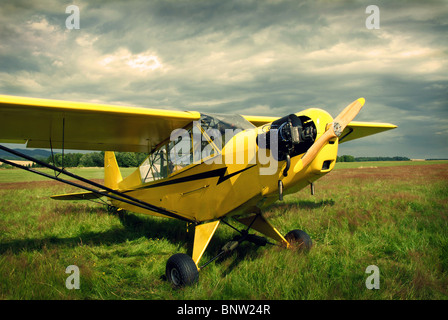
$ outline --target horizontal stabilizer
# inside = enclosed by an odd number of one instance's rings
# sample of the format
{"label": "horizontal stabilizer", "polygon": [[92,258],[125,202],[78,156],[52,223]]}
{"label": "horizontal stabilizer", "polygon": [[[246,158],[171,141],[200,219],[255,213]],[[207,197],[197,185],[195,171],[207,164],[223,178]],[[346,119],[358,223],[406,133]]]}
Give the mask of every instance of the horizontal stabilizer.
{"label": "horizontal stabilizer", "polygon": [[339,144],[364,137],[383,132],[389,130],[397,128],[397,126],[392,124],[387,123],[383,123],[365,122],[351,121],[344,130],[339,139]]}
{"label": "horizontal stabilizer", "polygon": [[52,199],[57,200],[89,200],[96,199],[101,197],[103,196],[94,192],[88,191],[86,192],[71,193],[67,194],[55,195],[51,196]]}

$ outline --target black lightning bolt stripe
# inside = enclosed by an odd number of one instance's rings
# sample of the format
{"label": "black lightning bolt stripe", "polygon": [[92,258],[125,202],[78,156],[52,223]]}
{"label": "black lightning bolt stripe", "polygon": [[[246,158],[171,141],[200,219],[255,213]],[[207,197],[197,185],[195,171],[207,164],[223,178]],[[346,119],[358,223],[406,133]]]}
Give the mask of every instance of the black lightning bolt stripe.
{"label": "black lightning bolt stripe", "polygon": [[163,186],[180,183],[210,178],[215,177],[219,177],[217,184],[218,185],[223,182],[234,176],[247,170],[255,166],[253,165],[227,175],[225,175],[227,171],[227,167],[225,167],[205,172],[175,179],[163,181],[162,182],[142,187],[143,189]]}

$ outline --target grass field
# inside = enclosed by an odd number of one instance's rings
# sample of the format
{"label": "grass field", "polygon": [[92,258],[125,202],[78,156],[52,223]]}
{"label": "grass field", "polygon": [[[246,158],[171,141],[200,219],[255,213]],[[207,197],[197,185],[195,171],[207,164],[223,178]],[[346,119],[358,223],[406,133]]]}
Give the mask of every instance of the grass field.
{"label": "grass field", "polygon": [[[231,254],[219,259],[201,271],[199,284],[176,291],[163,278],[166,262],[171,255],[179,252],[190,253],[193,234],[183,222],[134,214],[123,216],[108,213],[105,207],[88,201],[76,202],[50,200],[50,195],[77,190],[54,181],[43,181],[37,176],[18,170],[0,170],[0,299],[281,299],[448,299],[448,161],[413,163],[338,163],[335,170],[316,182],[316,195],[311,196],[308,189],[285,197],[284,201],[275,203],[266,213],[282,234],[296,228],[307,230],[315,244],[309,253],[272,246],[258,248],[251,244],[244,244]],[[236,232],[221,225],[207,250],[203,261],[214,256]],[[80,271],[80,290],[70,290],[64,285],[68,275],[65,271],[68,265],[77,265]],[[380,272],[380,289],[367,290],[365,282],[370,274],[365,272],[368,265],[376,265]],[[76,169],[77,173],[92,179],[102,179],[102,169]]]}

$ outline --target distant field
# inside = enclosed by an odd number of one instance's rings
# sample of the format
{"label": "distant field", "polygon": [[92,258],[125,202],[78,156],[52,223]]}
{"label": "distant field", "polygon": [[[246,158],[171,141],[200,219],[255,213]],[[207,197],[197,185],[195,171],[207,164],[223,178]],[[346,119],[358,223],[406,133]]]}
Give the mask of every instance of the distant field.
{"label": "distant field", "polygon": [[407,165],[416,166],[424,165],[443,164],[448,164],[448,160],[433,160],[429,161],[381,161],[359,162],[344,162],[336,163],[335,169],[359,168],[379,167],[402,166],[409,166]]}
{"label": "distant field", "polygon": [[[411,166],[419,165],[448,164],[448,160],[436,160],[434,161],[382,161],[372,162],[346,162],[336,163],[335,170],[339,169],[358,168],[370,168],[394,166],[413,165]],[[14,168],[12,169],[0,169],[0,183],[18,182],[41,181],[51,181],[50,179],[33,173]],[[104,179],[104,168],[66,168],[70,172],[76,174],[88,179]],[[132,173],[137,168],[120,168],[123,176],[124,177]],[[54,175],[54,171],[46,168],[39,168],[35,170],[44,172],[51,175]]]}
{"label": "distant field", "polygon": [[[283,202],[276,202],[266,214],[283,235],[295,228],[307,230],[315,245],[309,253],[269,246],[258,248],[250,244],[241,245],[233,254],[219,259],[201,271],[199,284],[175,291],[163,278],[166,262],[171,255],[178,252],[191,253],[192,230],[188,231],[185,223],[169,219],[157,218],[130,213],[124,217],[108,213],[105,207],[88,201],[56,201],[49,199],[50,195],[75,191],[77,189],[51,181],[34,183],[36,176],[17,170],[0,170],[0,299],[238,299],[275,299],[284,300],[307,299],[448,299],[448,161],[437,162],[369,163],[338,163],[335,170],[316,182],[316,194],[312,197],[308,189],[286,196]],[[221,225],[206,252],[203,261],[214,256],[236,232]],[[68,276],[65,271],[70,264],[80,268],[80,290],[68,290],[64,284]],[[367,278],[366,267],[376,265],[380,272],[380,289],[367,290],[365,283]],[[102,169],[87,168],[75,172],[92,179],[102,179]],[[129,174],[133,169],[128,169],[123,175]]]}
{"label": "distant field", "polygon": [[[12,169],[0,169],[0,183],[20,182],[39,181],[53,181],[50,179],[40,175],[20,169],[14,168]],[[81,176],[88,179],[104,179],[104,168],[67,168],[67,171]],[[122,175],[124,176],[128,175],[133,172],[137,168],[121,168]],[[49,169],[43,168],[34,169],[54,176],[54,171]],[[68,177],[61,175],[60,178],[68,178]]]}

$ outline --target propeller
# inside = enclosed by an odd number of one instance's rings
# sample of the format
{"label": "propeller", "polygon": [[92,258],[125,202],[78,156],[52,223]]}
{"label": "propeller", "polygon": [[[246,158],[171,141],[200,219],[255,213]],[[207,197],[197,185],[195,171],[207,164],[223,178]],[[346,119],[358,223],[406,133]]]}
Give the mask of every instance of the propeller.
{"label": "propeller", "polygon": [[328,141],[332,139],[340,136],[345,128],[356,116],[359,112],[363,106],[365,102],[365,98],[359,98],[346,107],[333,121],[327,125],[326,130],[314,143],[308,150],[302,158],[301,164],[303,169],[312,162],[319,152]]}

